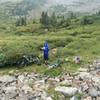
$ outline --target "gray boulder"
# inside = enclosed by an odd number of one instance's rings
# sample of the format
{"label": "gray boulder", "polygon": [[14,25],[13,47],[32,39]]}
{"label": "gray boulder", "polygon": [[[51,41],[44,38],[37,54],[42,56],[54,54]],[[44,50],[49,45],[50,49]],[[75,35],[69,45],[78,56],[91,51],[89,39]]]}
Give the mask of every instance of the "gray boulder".
{"label": "gray boulder", "polygon": [[24,85],[21,89],[23,90],[26,95],[28,92],[32,93],[32,88],[27,85]]}
{"label": "gray boulder", "polygon": [[0,78],[0,82],[3,83],[7,83],[15,81],[17,79],[13,76],[5,75],[6,76],[1,76]]}
{"label": "gray boulder", "polygon": [[71,96],[75,95],[78,91],[78,89],[73,87],[67,87],[61,86],[63,87],[60,86],[58,87],[56,87],[55,90],[56,91],[61,93],[65,96]]}
{"label": "gray boulder", "polygon": [[23,82],[25,78],[25,76],[23,75],[19,75],[18,78],[19,81]]}
{"label": "gray boulder", "polygon": [[70,85],[68,86],[72,85],[72,80],[67,80],[67,79],[59,83],[62,85]]}
{"label": "gray boulder", "polygon": [[92,98],[96,98],[98,95],[98,91],[94,88],[90,88],[92,89],[89,89],[88,93]]}
{"label": "gray boulder", "polygon": [[9,93],[13,93],[18,89],[14,86],[11,86],[7,87],[3,88],[3,89],[6,94]]}
{"label": "gray boulder", "polygon": [[79,99],[75,96],[74,96],[69,100],[77,100]]}
{"label": "gray boulder", "polygon": [[78,76],[79,80],[80,78],[84,80],[87,79],[91,79],[93,77],[90,73],[86,72],[80,72]]}

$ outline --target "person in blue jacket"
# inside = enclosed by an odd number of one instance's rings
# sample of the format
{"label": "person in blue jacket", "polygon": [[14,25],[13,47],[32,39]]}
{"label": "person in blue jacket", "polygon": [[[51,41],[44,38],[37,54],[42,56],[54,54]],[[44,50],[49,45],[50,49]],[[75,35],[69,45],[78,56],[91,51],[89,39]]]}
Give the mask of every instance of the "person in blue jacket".
{"label": "person in blue jacket", "polygon": [[49,58],[49,48],[47,40],[44,44],[43,50],[43,54],[45,62],[46,64]]}

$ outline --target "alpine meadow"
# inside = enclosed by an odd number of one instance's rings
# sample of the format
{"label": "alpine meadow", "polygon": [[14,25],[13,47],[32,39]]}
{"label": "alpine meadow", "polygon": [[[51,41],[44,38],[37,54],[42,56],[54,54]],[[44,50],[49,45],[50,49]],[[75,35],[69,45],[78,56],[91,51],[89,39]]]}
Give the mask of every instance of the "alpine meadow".
{"label": "alpine meadow", "polygon": [[[100,0],[0,0],[0,96],[0,100],[100,100],[100,44]],[[6,76],[17,76],[14,74],[18,74],[18,78],[22,74],[24,77],[23,84],[26,86],[25,79],[28,80],[28,87],[23,86],[27,94],[24,94],[21,99],[18,99],[20,96],[13,96],[13,94],[8,93],[11,88],[7,91],[7,86],[11,87],[14,83],[11,84],[12,81],[4,82],[8,85],[3,88],[3,85],[1,85],[3,79],[1,77]],[[77,77],[83,72],[84,77]],[[45,86],[41,81],[42,79],[46,81]],[[36,87],[35,82],[39,81],[37,84],[41,87]],[[77,94],[74,90],[73,87],[78,89]],[[99,91],[97,94],[93,94],[93,91]],[[1,93],[1,89],[5,91],[5,94]],[[43,48],[47,46],[48,52]],[[32,92],[32,98],[28,98],[29,96]],[[38,76],[33,75],[32,73],[39,74]],[[93,81],[93,86],[89,85]],[[83,90],[79,90],[81,85]],[[37,93],[34,89],[38,88]],[[84,82],[88,88],[83,85]],[[13,87],[11,91],[15,92]],[[67,92],[67,88],[72,88],[70,89]],[[42,88],[42,92],[38,91]],[[94,89],[89,88],[94,86]],[[40,98],[38,95],[40,92]],[[86,69],[89,71],[84,71]],[[92,78],[95,76],[97,78]],[[42,83],[43,85],[45,87],[42,87]],[[35,92],[33,96],[33,91]],[[98,83],[96,83],[98,79]],[[71,93],[71,89],[73,90]],[[90,74],[93,73],[93,77],[92,74]],[[23,77],[20,78],[23,79]],[[59,79],[59,83],[58,80],[56,80]],[[44,97],[46,98],[41,98]],[[91,99],[86,99],[89,98]]]}

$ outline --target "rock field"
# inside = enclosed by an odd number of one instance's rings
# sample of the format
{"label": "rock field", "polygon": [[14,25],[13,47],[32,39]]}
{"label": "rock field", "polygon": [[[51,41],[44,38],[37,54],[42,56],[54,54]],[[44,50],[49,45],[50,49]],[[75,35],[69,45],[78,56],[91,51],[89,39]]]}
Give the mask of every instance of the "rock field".
{"label": "rock field", "polygon": [[[14,75],[6,75],[0,76],[0,100],[54,100],[54,94],[48,92],[48,89],[52,88],[55,93],[57,93],[57,95],[61,96],[59,100],[95,100],[100,100],[100,58],[99,60],[95,60],[92,64],[87,67],[83,68],[79,68],[79,69],[77,72],[73,73],[64,73],[63,75],[56,77],[51,77],[43,75],[32,73],[31,74],[27,73],[14,73]],[[77,94],[80,95],[80,98],[79,98],[76,96]],[[67,99],[68,98],[70,99]]]}

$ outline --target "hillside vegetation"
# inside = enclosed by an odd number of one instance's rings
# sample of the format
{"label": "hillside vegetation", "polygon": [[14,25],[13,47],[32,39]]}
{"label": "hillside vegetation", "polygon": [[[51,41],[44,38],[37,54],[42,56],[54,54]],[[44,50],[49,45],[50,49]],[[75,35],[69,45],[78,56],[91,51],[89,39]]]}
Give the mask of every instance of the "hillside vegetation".
{"label": "hillside vegetation", "polygon": [[[40,57],[40,58],[42,62],[42,67],[35,65],[30,66],[20,70],[29,71],[34,71],[52,75],[57,75],[61,74],[61,72],[71,71],[71,72],[75,71],[79,67],[84,65],[85,64],[91,63],[91,61],[99,57],[100,55],[100,27],[99,29],[100,21],[100,17],[99,13],[98,13],[94,15],[82,17],[75,17],[71,12],[70,18],[67,18],[63,16],[57,17],[56,17],[54,13],[50,16],[46,15],[45,17],[49,19],[43,22],[43,14],[42,14],[40,22],[39,20],[29,20],[25,19],[26,23],[27,24],[17,24],[17,26],[16,27],[16,22],[21,21],[23,20],[20,18],[16,20],[10,17],[3,17],[3,13],[1,13],[1,17],[5,19],[0,20],[0,66],[4,67],[0,68],[1,70],[7,67],[10,71],[11,67],[11,66],[15,66],[16,61],[24,55],[34,54]],[[49,71],[45,69],[46,65],[44,65],[42,60],[43,60],[41,48],[46,40],[48,41],[50,48],[50,57],[49,64],[54,64],[59,58],[63,63],[67,57],[70,60],[67,62],[62,64],[58,69],[54,69],[48,72]],[[76,65],[78,64],[73,63],[73,57],[75,56],[79,56],[83,59],[81,65]],[[54,55],[52,52],[53,49],[56,49],[56,53]]]}

